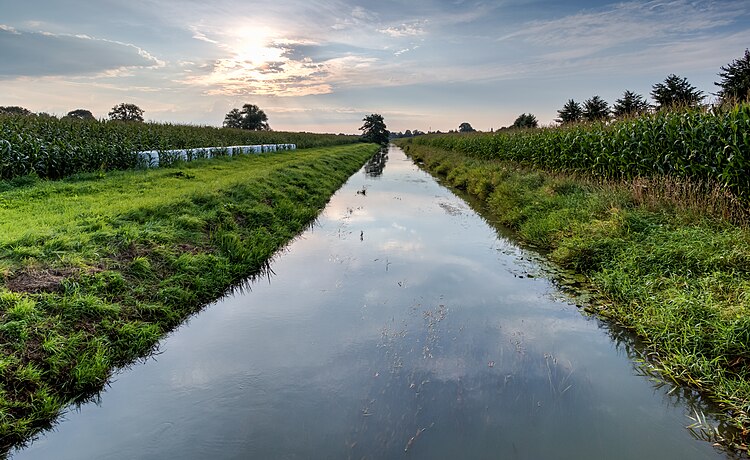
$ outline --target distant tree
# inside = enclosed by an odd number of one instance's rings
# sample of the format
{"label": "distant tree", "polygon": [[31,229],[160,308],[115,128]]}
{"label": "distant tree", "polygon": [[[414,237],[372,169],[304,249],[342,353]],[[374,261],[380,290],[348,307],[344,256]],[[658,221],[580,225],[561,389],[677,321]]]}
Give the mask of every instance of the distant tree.
{"label": "distant tree", "polygon": [[626,90],[623,94],[622,98],[616,100],[613,106],[613,115],[616,117],[630,116],[642,114],[649,110],[650,106],[642,95]]}
{"label": "distant tree", "polygon": [[258,131],[270,131],[270,126],[268,122],[268,117],[264,111],[254,104],[244,104],[241,111],[242,115],[242,129]]}
{"label": "distant tree", "polygon": [[556,121],[564,124],[578,122],[582,120],[583,114],[583,110],[580,104],[576,102],[572,99],[569,99],[565,104],[562,109],[558,110],[559,117]]}
{"label": "distant tree", "polygon": [[461,133],[470,132],[474,132],[475,130],[468,122],[464,122],[459,125],[458,132],[463,132]]}
{"label": "distant tree", "polygon": [[365,117],[362,121],[364,122],[363,126],[359,129],[363,132],[361,138],[362,142],[369,142],[383,145],[387,145],[389,140],[389,132],[386,128],[383,116],[379,114],[372,114]]}
{"label": "distant tree", "polygon": [[680,77],[674,74],[670,74],[663,82],[653,85],[651,95],[656,102],[659,110],[675,107],[693,107],[698,105],[704,98],[703,92],[699,90],[688,82],[686,78]]}
{"label": "distant tree", "polygon": [[256,131],[270,131],[270,126],[268,123],[268,117],[264,111],[254,104],[244,104],[242,109],[233,109],[225,116],[224,127],[242,129]]}
{"label": "distant tree", "polygon": [[587,121],[595,121],[608,119],[610,114],[610,109],[608,103],[602,99],[597,94],[583,103],[583,118]]}
{"label": "distant tree", "polygon": [[411,130],[407,129],[403,134],[403,137],[412,137],[413,135]]}
{"label": "distant tree", "polygon": [[18,115],[29,116],[34,114],[31,111],[25,108],[18,106],[0,106],[0,115]]}
{"label": "distant tree", "polygon": [[722,72],[718,74],[723,80],[719,82],[714,83],[722,89],[716,94],[726,102],[734,101],[738,102],[743,101],[750,101],[750,51],[746,49],[743,57],[735,60],[730,64],[721,67]]}
{"label": "distant tree", "polygon": [[240,110],[235,108],[226,114],[224,121],[223,126],[227,128],[231,128],[242,129],[242,118],[243,120],[242,114]]}
{"label": "distant tree", "polygon": [[538,125],[538,120],[533,114],[529,113],[523,113],[517,117],[512,126],[515,128],[536,128]]}
{"label": "distant tree", "polygon": [[91,111],[84,109],[76,109],[67,113],[65,118],[81,120],[95,120],[95,118]]}
{"label": "distant tree", "polygon": [[134,104],[126,103],[120,103],[112,108],[108,114],[109,120],[129,121],[140,122],[144,122],[143,115],[144,111]]}

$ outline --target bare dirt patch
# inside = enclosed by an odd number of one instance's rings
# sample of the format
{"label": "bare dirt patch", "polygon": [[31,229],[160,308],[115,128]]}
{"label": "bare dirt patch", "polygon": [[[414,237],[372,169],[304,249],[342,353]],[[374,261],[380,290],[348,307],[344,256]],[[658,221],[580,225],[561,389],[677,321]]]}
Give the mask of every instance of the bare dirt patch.
{"label": "bare dirt patch", "polygon": [[40,270],[36,269],[22,272],[12,277],[5,282],[7,289],[13,292],[26,293],[45,293],[60,292],[62,288],[62,281],[67,278],[73,275],[76,271],[72,269],[64,270],[57,269],[51,270]]}

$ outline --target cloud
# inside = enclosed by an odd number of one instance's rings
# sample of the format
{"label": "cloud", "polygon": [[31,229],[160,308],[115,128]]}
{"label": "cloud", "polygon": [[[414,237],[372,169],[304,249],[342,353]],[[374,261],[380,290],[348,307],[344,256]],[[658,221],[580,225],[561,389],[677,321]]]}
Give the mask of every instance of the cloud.
{"label": "cloud", "polygon": [[405,23],[395,26],[378,29],[379,32],[390,36],[394,38],[409,37],[420,36],[426,34],[424,26],[428,23],[424,20],[422,21],[417,21],[410,23]]}
{"label": "cloud", "polygon": [[165,64],[146,51],[133,45],[112,41],[93,38],[85,35],[74,35],[19,31],[9,26],[0,25],[0,62],[4,62],[0,69],[0,78],[63,76],[101,74],[122,69],[141,67],[159,67]]}
{"label": "cloud", "polygon": [[576,57],[627,44],[641,43],[647,41],[652,44],[657,41],[679,38],[693,39],[695,34],[730,25],[745,13],[747,2],[694,2],[687,0],[675,0],[667,2],[652,1],[646,2],[634,1],[617,4],[605,9],[583,11],[575,14],[552,20],[527,22],[519,31],[500,37],[499,41],[519,39],[530,44],[556,49],[563,49],[567,55],[562,57]]}

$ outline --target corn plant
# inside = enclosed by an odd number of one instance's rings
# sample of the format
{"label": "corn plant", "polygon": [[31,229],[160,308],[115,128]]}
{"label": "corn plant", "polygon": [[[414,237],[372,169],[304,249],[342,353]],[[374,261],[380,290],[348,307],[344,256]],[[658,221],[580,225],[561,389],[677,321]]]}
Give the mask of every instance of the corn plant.
{"label": "corn plant", "polygon": [[132,123],[113,121],[62,119],[46,116],[22,116],[2,115],[0,119],[0,181],[34,173],[42,178],[55,179],[62,178],[76,173],[135,168],[142,162],[136,152],[148,150],[196,149],[206,147],[226,147],[236,145],[261,144],[295,144],[300,148],[320,147],[357,142],[358,136],[267,131],[260,132],[235,129],[159,123]]}
{"label": "corn plant", "polygon": [[667,176],[720,184],[744,200],[750,199],[750,104],[742,104],[726,109],[692,109],[670,112],[664,111],[624,120],[510,132],[438,135],[415,137],[412,142],[461,152],[471,156],[515,161],[555,171],[573,171],[604,178],[627,179],[642,177]]}

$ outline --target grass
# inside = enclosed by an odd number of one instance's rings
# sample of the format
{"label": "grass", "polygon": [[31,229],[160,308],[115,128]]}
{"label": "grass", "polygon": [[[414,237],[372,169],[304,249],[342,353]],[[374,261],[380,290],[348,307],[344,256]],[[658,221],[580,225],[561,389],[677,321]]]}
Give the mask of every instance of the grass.
{"label": "grass", "polygon": [[85,399],[102,389],[113,370],[149,353],[164,334],[232,286],[268,267],[269,258],[313,221],[333,193],[377,150],[377,146],[362,144],[280,153],[196,161],[180,168],[86,174],[55,182],[26,178],[5,183],[0,200],[0,454],[47,427],[67,404]]}
{"label": "grass", "polygon": [[674,179],[653,178],[646,189],[640,181],[601,181],[584,176],[549,172],[520,165],[513,162],[479,158],[453,151],[401,142],[409,155],[449,183],[483,200],[495,222],[514,230],[519,239],[546,252],[549,258],[561,266],[585,275],[591,286],[601,294],[602,301],[593,307],[598,314],[634,332],[644,343],[644,360],[667,380],[696,389],[719,406],[739,434],[722,440],[728,445],[745,450],[750,420],[750,229],[745,225],[726,220],[721,213],[705,213],[702,188],[673,186]]}

